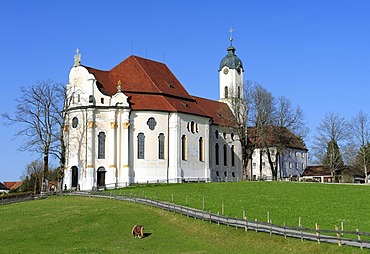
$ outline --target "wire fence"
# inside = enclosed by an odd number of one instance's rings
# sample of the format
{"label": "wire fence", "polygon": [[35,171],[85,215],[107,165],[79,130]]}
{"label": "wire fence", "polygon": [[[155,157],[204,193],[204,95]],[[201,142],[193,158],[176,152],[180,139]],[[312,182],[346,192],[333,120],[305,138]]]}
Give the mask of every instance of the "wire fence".
{"label": "wire fence", "polygon": [[0,204],[3,205],[9,204],[16,203],[33,200],[46,197],[48,196],[45,194],[28,194],[26,195],[21,193],[18,195],[13,195],[10,197],[1,197],[0,200]]}
{"label": "wire fence", "polygon": [[[239,228],[248,231],[263,232],[268,234],[301,239],[301,241],[307,240],[311,241],[315,241],[319,244],[322,242],[338,244],[339,246],[344,245],[362,248],[370,248],[370,241],[368,240],[370,236],[370,232],[362,232],[358,230],[354,231],[348,231],[340,230],[336,225],[334,230],[320,229],[318,225],[313,229],[300,226],[297,227],[276,225],[276,224],[254,220],[249,220],[245,217],[243,218],[229,217],[219,213],[214,213],[185,206],[175,204],[175,203],[160,201],[144,197],[131,194],[124,194],[116,195],[115,193],[111,193],[111,195],[103,195],[100,193],[91,193],[78,192],[74,193],[69,193],[69,195],[76,195],[94,197],[113,199],[137,203],[151,206],[197,219],[231,227]],[[345,235],[349,237],[342,237]]]}

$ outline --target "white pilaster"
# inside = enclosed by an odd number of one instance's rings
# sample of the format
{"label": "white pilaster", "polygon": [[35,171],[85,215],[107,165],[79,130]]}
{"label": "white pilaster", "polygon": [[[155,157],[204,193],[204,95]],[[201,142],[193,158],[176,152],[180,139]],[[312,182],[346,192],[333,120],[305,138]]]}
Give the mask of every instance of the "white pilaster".
{"label": "white pilaster", "polygon": [[93,172],[92,177],[87,179],[85,183],[86,186],[83,186],[84,191],[85,190],[89,189],[88,186],[94,186],[95,183],[96,185],[96,175],[94,171],[95,163],[94,157],[95,149],[95,124],[94,109],[90,108],[87,111],[87,137],[86,158],[86,170],[88,173],[87,175],[91,174],[91,172]]}
{"label": "white pilaster", "polygon": [[177,181],[177,179],[181,178],[181,124],[180,119],[177,114],[178,113],[170,113],[169,118],[169,137],[168,158],[169,162],[168,175],[168,180],[171,181]]}
{"label": "white pilaster", "polygon": [[210,128],[209,124],[206,124],[205,126],[205,130],[204,147],[204,156],[205,168],[205,172],[204,177],[210,181],[211,176],[210,167],[210,147]]}

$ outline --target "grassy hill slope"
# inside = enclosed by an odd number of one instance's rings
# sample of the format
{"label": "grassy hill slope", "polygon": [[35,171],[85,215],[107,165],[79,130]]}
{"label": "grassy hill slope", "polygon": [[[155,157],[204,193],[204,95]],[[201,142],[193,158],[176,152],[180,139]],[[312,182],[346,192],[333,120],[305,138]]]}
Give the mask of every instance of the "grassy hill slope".
{"label": "grassy hill slope", "polygon": [[[151,207],[114,200],[82,197],[54,196],[46,199],[15,204],[0,206],[1,231],[1,244],[0,253],[136,253],[140,252],[145,253],[318,253],[334,253],[340,251],[346,253],[361,252],[359,249],[328,244],[319,244],[311,242],[274,236],[231,228],[189,218]],[[143,224],[148,237],[141,239],[131,237],[131,229],[136,224]]]}

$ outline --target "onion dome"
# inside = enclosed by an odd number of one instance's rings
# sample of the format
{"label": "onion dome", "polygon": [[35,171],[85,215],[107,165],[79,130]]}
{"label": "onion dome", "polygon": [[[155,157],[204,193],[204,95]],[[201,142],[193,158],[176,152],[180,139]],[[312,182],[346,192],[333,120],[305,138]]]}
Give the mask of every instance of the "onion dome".
{"label": "onion dome", "polygon": [[232,46],[232,37],[230,37],[230,45],[227,49],[228,54],[221,60],[219,70],[217,71],[219,71],[224,67],[226,66],[227,67],[230,69],[236,69],[239,73],[242,69],[243,71],[243,66],[242,62],[239,57],[237,57],[235,53],[236,49]]}

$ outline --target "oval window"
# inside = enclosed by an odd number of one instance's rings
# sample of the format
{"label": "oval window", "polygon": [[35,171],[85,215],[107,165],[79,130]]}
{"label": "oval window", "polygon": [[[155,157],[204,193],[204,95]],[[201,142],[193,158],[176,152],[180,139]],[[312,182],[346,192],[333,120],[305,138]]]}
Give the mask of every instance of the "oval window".
{"label": "oval window", "polygon": [[76,117],[75,116],[72,120],[72,127],[75,128],[78,126],[78,118]]}

